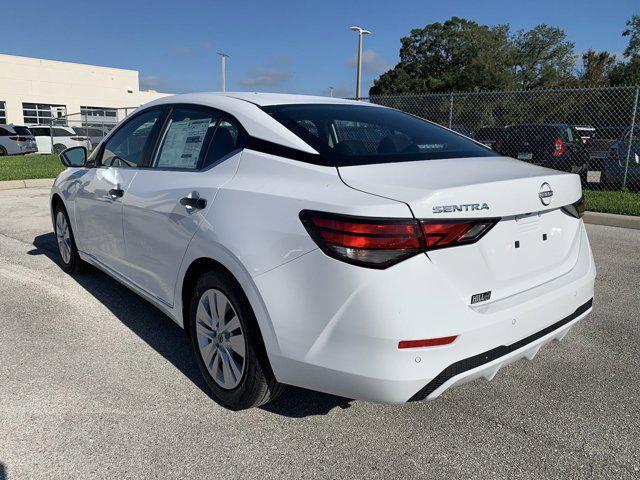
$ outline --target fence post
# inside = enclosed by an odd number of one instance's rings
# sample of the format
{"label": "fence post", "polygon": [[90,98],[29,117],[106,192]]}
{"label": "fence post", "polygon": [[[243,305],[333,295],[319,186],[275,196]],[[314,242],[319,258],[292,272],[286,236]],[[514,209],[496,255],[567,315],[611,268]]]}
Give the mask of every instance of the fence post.
{"label": "fence post", "polygon": [[54,149],[53,130],[53,125],[54,121],[52,116],[49,123],[50,129],[50,134],[51,150],[51,154],[55,154]]}
{"label": "fence post", "polygon": [[632,112],[630,128],[629,137],[629,142],[627,147],[625,167],[624,175],[623,180],[622,189],[626,189],[626,184],[632,143],[633,143],[635,123],[637,111],[639,94],[640,90],[640,86],[636,86],[635,91],[633,108]]}
{"label": "fence post", "polygon": [[449,114],[449,118],[448,127],[450,129],[452,128],[453,114],[453,93],[451,93],[450,96]]}

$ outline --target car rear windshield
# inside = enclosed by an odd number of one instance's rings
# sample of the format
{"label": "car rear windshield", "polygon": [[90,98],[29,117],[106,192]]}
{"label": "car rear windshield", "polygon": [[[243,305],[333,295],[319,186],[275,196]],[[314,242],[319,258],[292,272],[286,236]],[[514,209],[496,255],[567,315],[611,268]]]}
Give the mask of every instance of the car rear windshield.
{"label": "car rear windshield", "polygon": [[332,165],[341,166],[466,157],[496,156],[491,150],[455,133],[429,122],[393,109],[362,105],[306,104],[263,106],[265,111],[315,149]]}
{"label": "car rear windshield", "polygon": [[16,134],[24,136],[32,136],[32,133],[28,128],[19,126],[15,126],[13,127],[16,133]]}

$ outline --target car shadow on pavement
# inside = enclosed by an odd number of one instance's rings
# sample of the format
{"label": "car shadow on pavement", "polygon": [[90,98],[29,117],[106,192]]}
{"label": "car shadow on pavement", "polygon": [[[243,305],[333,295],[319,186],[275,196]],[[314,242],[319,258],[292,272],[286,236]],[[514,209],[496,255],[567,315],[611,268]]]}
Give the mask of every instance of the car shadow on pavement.
{"label": "car shadow on pavement", "polygon": [[[88,273],[74,276],[74,280],[112,312],[114,316],[145,342],[164,357],[215,402],[194,360],[190,343],[183,330],[161,311],[104,273],[92,267]],[[284,416],[297,418],[316,415],[323,415],[337,407],[344,409],[350,407],[350,400],[344,398],[294,387],[289,387],[283,396],[262,408],[266,411]],[[33,243],[35,249],[28,252],[29,255],[44,255],[57,265],[58,255],[56,242],[53,232],[35,236]]]}

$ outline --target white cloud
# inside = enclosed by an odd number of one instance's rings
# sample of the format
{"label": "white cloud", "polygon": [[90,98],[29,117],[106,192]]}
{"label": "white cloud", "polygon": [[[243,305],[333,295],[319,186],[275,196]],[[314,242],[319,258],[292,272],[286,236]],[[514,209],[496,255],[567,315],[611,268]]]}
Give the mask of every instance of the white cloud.
{"label": "white cloud", "polygon": [[238,82],[242,87],[252,88],[261,87],[280,87],[294,76],[290,67],[291,62],[290,58],[283,56],[273,58],[266,66],[260,66],[249,69],[246,75],[242,76]]}
{"label": "white cloud", "polygon": [[[362,58],[362,67],[364,72],[370,74],[380,74],[390,69],[391,65],[386,62],[382,56],[373,50],[368,49],[363,51]],[[357,63],[357,55],[353,55],[347,62],[347,66],[351,68],[355,68]]]}
{"label": "white cloud", "polygon": [[160,78],[156,76],[152,75],[145,75],[141,77],[140,78],[140,88],[144,90],[145,89],[154,88],[159,86],[162,82]]}

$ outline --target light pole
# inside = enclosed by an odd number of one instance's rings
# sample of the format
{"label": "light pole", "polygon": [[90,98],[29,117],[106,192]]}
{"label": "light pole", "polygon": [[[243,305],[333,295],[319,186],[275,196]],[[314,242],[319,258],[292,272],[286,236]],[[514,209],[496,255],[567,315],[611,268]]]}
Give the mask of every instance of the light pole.
{"label": "light pole", "polygon": [[230,56],[229,55],[225,53],[221,52],[218,52],[218,54],[221,58],[221,91],[224,92],[226,91],[226,58]]}
{"label": "light pole", "polygon": [[356,93],[356,99],[359,100],[361,96],[361,78],[362,56],[362,39],[363,35],[371,34],[371,32],[367,30],[357,26],[351,26],[350,29],[358,32],[358,42],[357,65]]}

